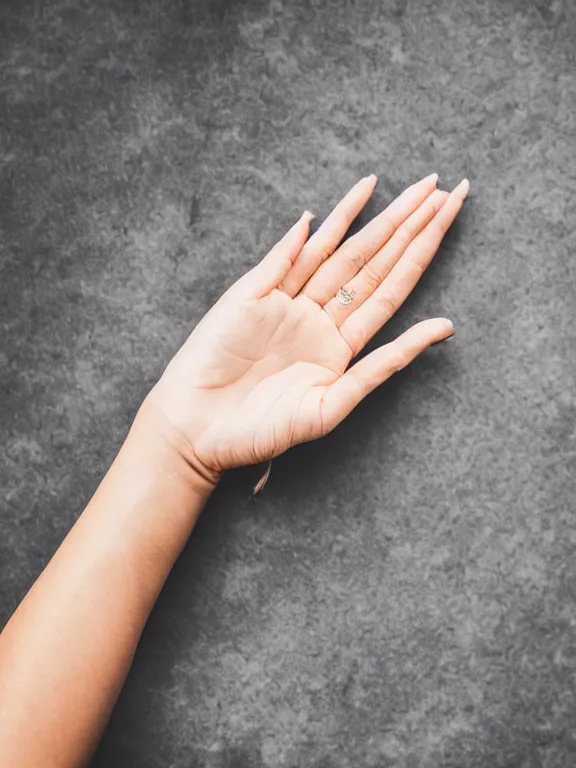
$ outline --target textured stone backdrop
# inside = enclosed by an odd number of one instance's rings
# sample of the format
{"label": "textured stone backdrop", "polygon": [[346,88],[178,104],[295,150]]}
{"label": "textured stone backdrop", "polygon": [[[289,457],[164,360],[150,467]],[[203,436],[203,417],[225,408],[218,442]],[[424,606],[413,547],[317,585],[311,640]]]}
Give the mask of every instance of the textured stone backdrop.
{"label": "textured stone backdrop", "polygon": [[456,322],[456,340],[430,350],[412,367],[376,393],[333,435],[276,461],[267,491],[255,503],[248,500],[257,469],[233,472],[213,499],[158,603],[94,766],[98,768],[296,768],[539,768],[572,767],[576,760],[576,43],[576,6],[572,0],[247,0],[240,2],[180,0],[4,0],[0,10],[0,491],[0,620],[6,620],[76,518],[112,458],[140,401],[188,332],[228,284],[263,254],[306,207],[322,216],[359,176],[374,171],[381,177],[372,213],[416,178],[438,170],[445,188],[469,175],[472,197],[420,289],[378,340],[387,339],[417,319],[444,313]]}

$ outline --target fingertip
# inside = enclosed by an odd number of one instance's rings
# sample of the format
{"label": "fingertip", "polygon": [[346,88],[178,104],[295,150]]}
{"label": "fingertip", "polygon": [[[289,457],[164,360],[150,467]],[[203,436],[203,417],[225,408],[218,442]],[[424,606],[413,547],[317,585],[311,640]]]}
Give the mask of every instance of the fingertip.
{"label": "fingertip", "polygon": [[470,183],[468,179],[464,178],[453,190],[452,194],[459,196],[463,200],[467,198],[470,188]]}
{"label": "fingertip", "polygon": [[308,223],[312,222],[316,217],[316,215],[311,212],[312,211],[306,210],[302,215],[300,221],[310,224]]}
{"label": "fingertip", "polygon": [[418,182],[415,183],[418,185],[431,185],[436,188],[439,178],[438,173],[433,173],[425,177]]}
{"label": "fingertip", "polygon": [[434,322],[438,324],[434,330],[434,339],[429,346],[434,346],[449,340],[454,336],[455,330],[452,322],[446,318],[436,318]]}
{"label": "fingertip", "polygon": [[447,318],[441,317],[443,318],[438,318],[439,323],[442,330],[448,335],[452,335],[454,332],[454,326],[451,320]]}
{"label": "fingertip", "polygon": [[370,174],[359,179],[350,190],[344,199],[344,200],[351,195],[362,200],[367,200],[372,194],[377,182],[377,178],[375,174]]}
{"label": "fingertip", "polygon": [[369,182],[372,186],[376,185],[378,180],[377,176],[375,174],[371,174],[365,177],[364,177],[363,181]]}

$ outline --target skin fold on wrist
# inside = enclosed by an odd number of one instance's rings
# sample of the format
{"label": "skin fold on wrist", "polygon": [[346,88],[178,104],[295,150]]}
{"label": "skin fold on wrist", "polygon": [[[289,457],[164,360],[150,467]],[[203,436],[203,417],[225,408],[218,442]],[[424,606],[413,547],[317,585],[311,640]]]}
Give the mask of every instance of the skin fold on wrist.
{"label": "skin fold on wrist", "polygon": [[201,496],[208,496],[216,489],[221,477],[221,473],[208,467],[200,461],[193,447],[179,429],[165,416],[157,405],[152,393],[143,402],[137,414],[126,442],[130,446],[133,437],[138,450],[144,449],[152,463],[158,463],[166,470],[176,474]]}

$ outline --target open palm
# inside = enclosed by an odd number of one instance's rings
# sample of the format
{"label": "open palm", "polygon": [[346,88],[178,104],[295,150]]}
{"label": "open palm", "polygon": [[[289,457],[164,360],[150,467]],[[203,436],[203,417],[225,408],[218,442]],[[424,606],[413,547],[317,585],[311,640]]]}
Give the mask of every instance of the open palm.
{"label": "open palm", "polygon": [[348,369],[351,360],[403,303],[432,259],[469,191],[466,179],[450,194],[438,190],[436,174],[411,186],[386,209],[352,237],[340,244],[344,235],[373,192],[377,179],[370,175],[356,184],[309,240],[310,214],[306,212],[260,264],[234,284],[199,324],[169,366],[151,396],[164,417],[183,435],[196,460],[212,474],[241,464],[256,463],[279,455],[294,444],[320,437],[335,427],[368,393],[430,345],[453,334],[452,323],[442,317],[418,323],[394,341],[376,350]]}

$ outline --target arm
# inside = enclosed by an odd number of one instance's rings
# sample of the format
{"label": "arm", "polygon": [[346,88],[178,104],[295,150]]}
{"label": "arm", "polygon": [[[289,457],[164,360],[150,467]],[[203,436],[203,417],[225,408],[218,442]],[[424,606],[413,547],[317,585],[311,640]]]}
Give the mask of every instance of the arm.
{"label": "arm", "polygon": [[351,190],[309,240],[309,215],[305,214],[259,264],[232,287],[199,324],[143,404],[121,450],[87,508],[0,635],[0,762],[4,768],[71,768],[85,764],[103,730],[127,672],[145,622],[171,568],[222,471],[235,466],[269,460],[299,442],[315,439],[332,430],[367,394],[429,346],[452,335],[453,325],[443,317],[424,321],[349,367],[351,360],[402,304],[432,259],[444,235],[463,204],[469,187],[465,181],[450,194],[436,190],[436,175],[413,185],[355,236],[339,245],[349,226],[372,194],[376,177],[366,177]]}
{"label": "arm", "polygon": [[0,636],[0,762],[3,768],[20,768],[82,765],[96,744],[123,683],[143,626],[172,566],[185,543],[217,479],[188,464],[186,454],[153,415],[146,403],[140,410],[127,438],[96,494]]}

